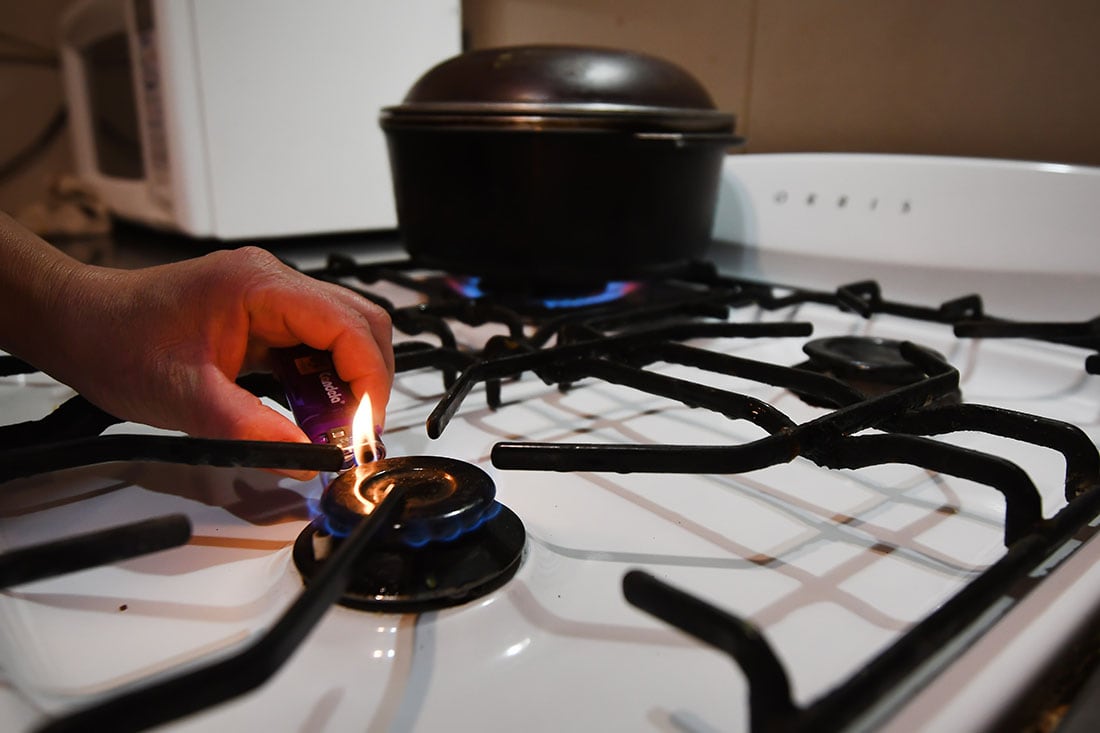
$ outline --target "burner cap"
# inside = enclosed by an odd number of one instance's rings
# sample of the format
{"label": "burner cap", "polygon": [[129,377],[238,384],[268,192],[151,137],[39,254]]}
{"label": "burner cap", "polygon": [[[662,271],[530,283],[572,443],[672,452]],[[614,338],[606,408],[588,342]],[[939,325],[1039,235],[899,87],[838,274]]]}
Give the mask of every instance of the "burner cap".
{"label": "burner cap", "polygon": [[325,513],[299,534],[293,549],[293,561],[308,584],[350,529],[370,513],[397,482],[410,489],[401,517],[392,526],[388,535],[371,544],[355,562],[355,573],[339,603],[348,607],[389,612],[417,612],[469,602],[500,587],[516,573],[521,562],[526,538],[524,526],[514,513],[494,500],[495,490],[491,477],[477,466],[449,458],[420,456],[384,459],[343,473],[327,487],[320,503]]}
{"label": "burner cap", "polygon": [[[927,375],[902,355],[902,341],[866,336],[837,336],[811,340],[802,347],[810,359],[798,367],[836,378],[867,398],[877,396],[902,386],[922,381]],[[815,406],[832,408],[838,406],[833,401],[803,391],[793,390],[804,402]],[[956,403],[961,400],[961,392],[954,390],[936,399],[942,403]],[[930,349],[925,349],[945,362],[943,355]]]}
{"label": "burner cap", "polygon": [[392,486],[398,482],[411,489],[403,511],[387,538],[413,546],[420,546],[435,541],[451,541],[478,526],[498,510],[500,505],[495,502],[495,486],[488,474],[473,464],[442,457],[419,456],[383,459],[343,472],[327,486],[322,495],[320,504],[329,532],[338,537],[345,536],[382,501]]}
{"label": "burner cap", "polygon": [[919,381],[925,377],[924,373],[901,354],[901,342],[884,338],[860,336],[839,336],[811,340],[804,345],[803,350],[811,359],[818,371],[828,372],[841,379],[853,379],[883,384],[904,385]]}

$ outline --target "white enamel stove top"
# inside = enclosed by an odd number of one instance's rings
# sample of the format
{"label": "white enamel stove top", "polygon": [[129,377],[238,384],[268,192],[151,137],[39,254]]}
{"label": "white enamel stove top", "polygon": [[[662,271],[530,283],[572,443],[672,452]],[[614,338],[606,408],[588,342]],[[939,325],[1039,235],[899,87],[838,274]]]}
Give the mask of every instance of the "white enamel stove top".
{"label": "white enamel stove top", "polygon": [[[746,678],[730,659],[628,605],[620,589],[623,573],[640,568],[759,626],[788,672],[796,704],[808,705],[856,671],[1003,554],[1004,497],[986,486],[900,464],[853,470],[825,470],[805,460],[733,475],[574,473],[499,470],[488,456],[500,440],[726,445],[750,442],[766,435],[758,426],[588,378],[564,393],[530,375],[503,385],[504,408],[490,411],[479,385],[437,441],[426,437],[423,421],[443,392],[439,373],[427,370],[398,375],[384,435],[390,455],[444,455],[479,464],[495,479],[498,499],[523,519],[528,535],[522,567],[506,586],[465,606],[413,615],[377,614],[334,606],[278,675],[252,694],[171,724],[172,730],[563,730],[727,731],[748,729]],[[323,483],[301,483],[253,470],[143,464],[104,464],[22,479],[0,486],[0,550],[175,512],[188,514],[195,532],[188,545],[150,556],[9,589],[0,594],[0,718],[10,730],[32,729],[48,717],[230,653],[270,625],[302,589],[290,552]],[[755,246],[719,252],[718,262],[753,277],[768,276],[773,256],[778,280],[826,289],[885,272],[884,296],[930,305],[983,288],[939,294],[943,281],[931,277],[923,300],[915,253],[874,258],[857,248],[835,254],[864,261],[867,269],[829,281],[801,255],[769,250],[763,237],[785,245],[787,225],[825,243],[843,239],[837,218],[871,200],[850,186],[885,185],[875,209],[897,206],[897,216],[876,225],[900,238],[930,235],[923,211],[938,205],[923,195],[960,176],[964,191],[998,165],[954,160],[955,169],[932,171],[941,161],[843,156],[748,156],[729,164],[717,233]],[[869,335],[916,342],[941,352],[960,373],[964,400],[1065,420],[1100,442],[1100,378],[1084,373],[1085,350],[1035,341],[957,339],[948,326],[879,315],[868,320],[823,304],[772,311],[734,309],[732,321],[810,321],[814,336]],[[934,728],[945,710],[986,721],[1028,676],[1017,667],[1002,692],[969,691],[950,675],[974,662],[954,652],[911,689],[887,700],[859,725]],[[1071,627],[1100,602],[1071,581],[1095,571],[1096,541],[1061,564],[1041,605],[1028,600],[982,638],[1013,630],[984,660],[1038,634],[1038,646],[1053,650],[1070,631],[1047,618],[1067,602]],[[1053,451],[983,434],[956,433],[944,440],[1009,458],[1027,471],[1042,494],[1045,517],[1063,507],[1064,460]],[[0,413],[9,424],[42,416],[72,393],[42,375],[0,378]],[[652,369],[762,399],[800,424],[825,413],[781,388],[659,363]],[[691,344],[785,366],[801,363],[804,338],[697,340]],[[1094,255],[1070,253],[1073,276],[1062,267],[1037,277],[1092,287],[1100,276]],[[1032,170],[1054,188],[1060,201],[1077,186],[1096,193],[1096,172]],[[1074,309],[1075,286],[1046,298],[1044,319],[1085,320],[1097,314]],[[1003,273],[979,275],[994,285],[1019,278],[1014,249]],[[479,342],[499,328],[460,328],[459,341]],[[991,314],[1018,316],[1009,297],[986,305]],[[416,298],[394,285],[380,291],[401,306]],[[154,432],[125,423],[109,433]],[[969,265],[954,259],[945,268],[956,274]],[[898,193],[907,174],[917,190]],[[853,167],[866,173],[857,182],[846,177]],[[836,208],[806,221],[827,202]]]}

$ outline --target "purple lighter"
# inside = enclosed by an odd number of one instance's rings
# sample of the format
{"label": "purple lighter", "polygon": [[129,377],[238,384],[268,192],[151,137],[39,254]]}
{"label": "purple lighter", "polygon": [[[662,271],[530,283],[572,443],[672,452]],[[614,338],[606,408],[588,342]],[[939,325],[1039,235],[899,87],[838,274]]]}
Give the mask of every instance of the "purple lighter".
{"label": "purple lighter", "polygon": [[[272,369],[285,390],[292,411],[297,423],[313,443],[337,445],[345,452],[344,469],[350,468],[356,464],[352,433],[353,418],[358,407],[350,386],[337,375],[330,353],[303,345],[271,350]],[[384,457],[384,448],[376,436],[377,452],[373,459]]]}

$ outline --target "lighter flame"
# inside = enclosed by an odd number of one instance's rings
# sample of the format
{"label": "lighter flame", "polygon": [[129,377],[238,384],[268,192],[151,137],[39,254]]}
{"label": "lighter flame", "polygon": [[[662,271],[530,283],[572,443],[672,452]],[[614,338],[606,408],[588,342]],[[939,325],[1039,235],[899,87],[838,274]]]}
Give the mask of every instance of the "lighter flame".
{"label": "lighter flame", "polygon": [[363,495],[362,490],[363,483],[373,475],[367,470],[361,471],[356,469],[357,473],[356,482],[354,489],[354,494],[358,499],[363,508],[363,515],[370,515],[374,510],[388,495],[396,486],[395,482],[389,482],[387,486],[383,489],[380,497],[373,497],[369,498]]}
{"label": "lighter flame", "polygon": [[373,423],[373,412],[370,396],[365,393],[353,418],[352,429],[352,438],[357,465],[363,465],[375,459],[378,454],[378,450],[376,442],[376,435]]}

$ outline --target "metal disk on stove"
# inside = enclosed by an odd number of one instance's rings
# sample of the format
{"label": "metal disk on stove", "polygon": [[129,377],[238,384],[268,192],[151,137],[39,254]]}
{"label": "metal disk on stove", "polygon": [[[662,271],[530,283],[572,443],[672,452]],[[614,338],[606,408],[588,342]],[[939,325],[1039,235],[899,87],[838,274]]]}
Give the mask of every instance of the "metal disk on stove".
{"label": "metal disk on stove", "polygon": [[327,529],[336,536],[345,536],[381,501],[396,482],[411,490],[400,518],[384,537],[387,541],[416,546],[439,540],[452,540],[479,525],[494,510],[495,486],[490,476],[477,466],[450,458],[431,456],[418,456],[377,460],[342,473],[326,487],[321,498],[321,512],[327,522]]}
{"label": "metal disk on stove", "polygon": [[385,497],[391,487],[399,483],[408,490],[404,509],[389,531],[365,551],[356,563],[355,573],[340,603],[347,606],[381,611],[414,612],[464,603],[491,592],[509,580],[519,567],[525,544],[525,530],[518,516],[495,500],[495,487],[490,476],[477,466],[448,458],[420,456],[380,460],[341,474],[326,488],[320,504],[324,513],[300,534],[292,551],[295,563],[307,584],[349,531]]}
{"label": "metal disk on stove", "polygon": [[803,350],[820,369],[840,378],[851,378],[887,384],[904,385],[923,379],[925,375],[920,369],[902,355],[900,341],[868,336],[839,336],[811,340],[804,345]]}
{"label": "metal disk on stove", "polygon": [[[838,379],[869,398],[927,378],[923,370],[903,356],[903,342],[879,337],[846,335],[814,339],[804,344],[803,350],[810,359],[799,367]],[[830,401],[795,389],[794,393],[810,405],[836,407]],[[962,395],[956,390],[938,399],[944,402],[957,402]],[[938,352],[925,348],[929,352],[946,363],[946,358]]]}

